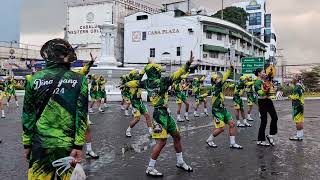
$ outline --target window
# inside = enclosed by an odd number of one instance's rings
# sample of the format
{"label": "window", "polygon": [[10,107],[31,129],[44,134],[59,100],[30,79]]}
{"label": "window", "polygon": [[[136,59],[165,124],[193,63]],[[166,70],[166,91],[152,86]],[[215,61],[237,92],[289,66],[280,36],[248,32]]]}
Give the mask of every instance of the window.
{"label": "window", "polygon": [[207,40],[208,39],[212,39],[212,33],[211,32],[207,32],[206,35]]}
{"label": "window", "polygon": [[218,52],[210,52],[210,58],[218,58],[219,54]]}
{"label": "window", "polygon": [[266,28],[270,28],[271,26],[271,14],[266,14],[265,17],[265,26]]}
{"label": "window", "polygon": [[221,67],[221,71],[224,71],[226,69],[223,67]]}
{"label": "window", "polygon": [[203,58],[206,59],[208,58],[208,54],[203,54]]}
{"label": "window", "polygon": [[148,15],[139,15],[141,16],[137,16],[137,20],[139,21],[140,20],[147,20],[148,19]]}
{"label": "window", "polygon": [[146,32],[142,32],[142,40],[146,40],[147,36],[147,33]]}
{"label": "window", "polygon": [[155,48],[150,48],[150,57],[155,57]]}
{"label": "window", "polygon": [[218,33],[217,34],[217,40],[221,41],[222,39],[222,34]]}
{"label": "window", "polygon": [[262,23],[261,18],[261,12],[257,12],[259,13],[250,13],[249,16],[249,24],[250,26],[255,25],[261,25],[261,21]]}
{"label": "window", "polygon": [[264,40],[266,43],[270,43],[271,37],[271,30],[269,29],[265,29],[265,34],[264,32],[265,36],[264,34]]}
{"label": "window", "polygon": [[181,47],[177,47],[177,56],[181,56]]}

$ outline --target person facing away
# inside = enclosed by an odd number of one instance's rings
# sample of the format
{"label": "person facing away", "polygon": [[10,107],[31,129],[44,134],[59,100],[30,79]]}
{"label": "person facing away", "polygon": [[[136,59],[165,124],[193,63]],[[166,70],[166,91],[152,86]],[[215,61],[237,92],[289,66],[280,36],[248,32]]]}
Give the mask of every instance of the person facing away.
{"label": "person facing away", "polygon": [[[88,95],[88,87],[87,80],[85,76],[70,70],[71,63],[77,59],[75,52],[71,45],[66,41],[62,39],[54,39],[45,43],[42,48],[40,53],[46,63],[45,69],[34,74],[28,77],[25,88],[25,93],[22,118],[24,154],[29,161],[28,179],[55,179],[56,169],[52,166],[52,162],[58,159],[70,156],[74,157],[77,163],[82,157],[82,149],[85,142],[85,134],[87,127]],[[69,179],[72,173],[72,168],[61,174],[57,179]]]}

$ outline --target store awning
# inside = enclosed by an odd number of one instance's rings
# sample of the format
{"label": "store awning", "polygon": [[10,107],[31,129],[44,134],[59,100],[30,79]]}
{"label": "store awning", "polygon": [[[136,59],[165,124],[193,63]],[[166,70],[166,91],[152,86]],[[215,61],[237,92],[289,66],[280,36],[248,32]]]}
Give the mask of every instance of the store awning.
{"label": "store awning", "polygon": [[220,46],[208,45],[203,45],[203,51],[207,51],[205,52],[212,51],[224,53],[227,53],[228,51],[229,50],[225,48]]}
{"label": "store awning", "polygon": [[204,30],[208,32],[219,33],[224,34],[228,34],[228,30],[227,29],[213,26],[205,26]]}

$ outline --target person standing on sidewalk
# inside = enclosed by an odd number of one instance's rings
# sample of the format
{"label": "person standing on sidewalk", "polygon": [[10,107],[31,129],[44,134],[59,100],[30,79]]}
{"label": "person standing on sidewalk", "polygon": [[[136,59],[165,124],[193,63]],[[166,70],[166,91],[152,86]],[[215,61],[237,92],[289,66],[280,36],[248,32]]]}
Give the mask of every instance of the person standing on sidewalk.
{"label": "person standing on sidewalk", "polygon": [[[75,157],[75,162],[79,162],[83,156],[82,148],[85,143],[85,134],[88,127],[87,122],[88,100],[88,87],[87,80],[85,76],[70,70],[71,63],[77,59],[75,52],[71,45],[66,41],[62,39],[54,39],[45,43],[41,49],[40,53],[46,63],[46,68],[36,73],[30,78],[27,79],[25,90],[22,119],[23,132],[22,137],[24,148],[24,156],[29,162],[28,179],[55,179],[56,173],[56,169],[52,164],[55,160],[69,156]],[[58,179],[70,179],[73,167],[62,174]]]}
{"label": "person standing on sidewalk", "polygon": [[294,141],[302,141],[303,139],[304,134],[303,134],[304,114],[304,93],[305,89],[301,82],[301,78],[299,76],[295,76],[292,81],[293,85],[294,85],[293,89],[293,93],[288,97],[292,100],[292,111],[293,119],[296,125],[297,130],[297,134],[294,136],[289,138],[289,140]]}
{"label": "person standing on sidewalk", "polygon": [[[262,146],[270,146],[270,143],[273,147],[275,145],[274,136],[277,134],[278,130],[277,125],[278,117],[273,103],[270,97],[270,90],[271,86],[267,79],[268,78],[265,72],[265,70],[258,68],[260,69],[256,69],[254,73],[257,78],[257,79],[254,84],[255,93],[256,93],[258,97],[258,101],[259,111],[261,116],[261,120],[258,137],[257,145]],[[265,136],[265,131],[267,124],[267,116],[268,112],[271,117],[270,130],[270,131],[269,135]],[[267,138],[268,142],[265,142]]]}

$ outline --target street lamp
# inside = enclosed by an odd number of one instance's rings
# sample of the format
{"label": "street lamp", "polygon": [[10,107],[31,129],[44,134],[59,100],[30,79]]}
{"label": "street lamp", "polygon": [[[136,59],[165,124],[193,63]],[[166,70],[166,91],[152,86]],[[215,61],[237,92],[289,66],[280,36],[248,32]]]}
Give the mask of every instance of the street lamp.
{"label": "street lamp", "polygon": [[224,18],[224,11],[223,13],[224,9],[224,0],[222,0],[222,4],[221,17],[222,21]]}

